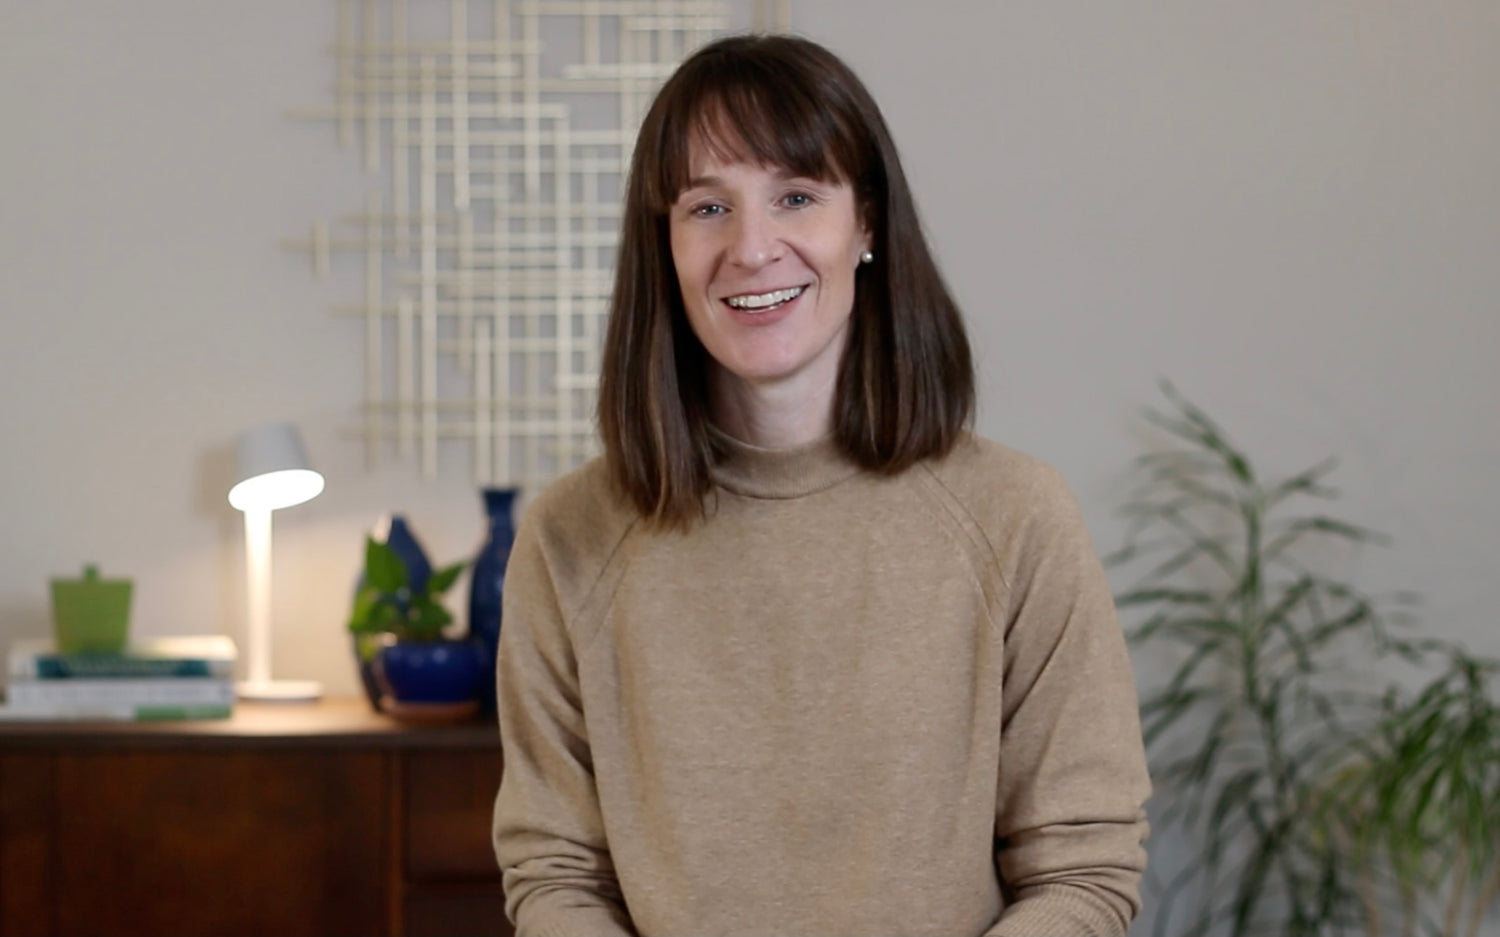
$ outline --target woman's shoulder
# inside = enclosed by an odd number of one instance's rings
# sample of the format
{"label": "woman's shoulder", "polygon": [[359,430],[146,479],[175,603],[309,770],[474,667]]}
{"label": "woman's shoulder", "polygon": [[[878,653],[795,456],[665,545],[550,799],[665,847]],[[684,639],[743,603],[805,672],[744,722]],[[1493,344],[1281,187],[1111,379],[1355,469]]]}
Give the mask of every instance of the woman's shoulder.
{"label": "woman's shoulder", "polygon": [[1074,509],[1075,502],[1071,489],[1062,475],[1054,466],[1040,458],[1002,443],[966,432],[944,457],[922,463],[935,481],[961,503],[978,507],[1037,510]]}
{"label": "woman's shoulder", "polygon": [[549,482],[538,492],[526,510],[528,516],[563,521],[575,514],[593,514],[599,510],[609,508],[614,500],[605,459],[601,456],[592,458]]}
{"label": "woman's shoulder", "polygon": [[604,459],[600,457],[591,460],[551,482],[523,510],[518,532],[518,541],[532,541],[555,560],[566,560],[569,564],[600,565],[640,517],[618,494],[609,476]]}
{"label": "woman's shoulder", "polygon": [[998,442],[968,434],[943,458],[922,463],[949,514],[971,530],[974,540],[987,545],[987,549],[1005,564],[1019,562],[1022,556],[1062,549],[1068,551],[1087,548],[1088,536],[1077,499],[1061,472],[1045,460]]}

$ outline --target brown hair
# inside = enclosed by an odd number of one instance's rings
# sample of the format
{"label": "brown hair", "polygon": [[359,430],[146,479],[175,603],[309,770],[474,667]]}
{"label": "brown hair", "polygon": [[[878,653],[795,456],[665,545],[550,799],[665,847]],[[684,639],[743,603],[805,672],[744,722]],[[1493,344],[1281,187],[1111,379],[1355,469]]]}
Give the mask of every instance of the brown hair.
{"label": "brown hair", "polygon": [[660,526],[684,527],[703,514],[715,454],[711,443],[707,354],[688,324],[671,255],[667,213],[689,179],[689,148],[696,139],[722,153],[812,178],[845,182],[854,189],[876,260],[858,267],[853,314],[835,391],[833,435],[845,455],[866,469],[892,475],[925,458],[946,455],[973,417],[975,391],[972,361],[962,319],[927,247],[895,147],[880,111],[862,83],[842,61],[818,44],[797,37],[742,35],[717,40],[689,56],[661,88],[638,133],[626,191],[619,256],[603,354],[597,415],[609,473],[629,501]]}

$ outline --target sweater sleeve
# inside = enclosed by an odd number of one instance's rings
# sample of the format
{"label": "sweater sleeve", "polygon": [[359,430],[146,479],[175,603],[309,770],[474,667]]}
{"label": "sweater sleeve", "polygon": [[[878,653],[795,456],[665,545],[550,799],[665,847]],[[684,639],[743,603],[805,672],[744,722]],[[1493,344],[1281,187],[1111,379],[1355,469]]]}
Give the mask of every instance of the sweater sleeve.
{"label": "sweater sleeve", "polygon": [[492,832],[495,853],[503,874],[507,912],[521,935],[629,935],[634,931],[623,900],[606,839],[595,784],[590,746],[581,703],[577,664],[554,581],[534,528],[523,521],[507,566],[497,670],[497,696],[505,767],[495,806]]}
{"label": "sweater sleeve", "polygon": [[996,822],[997,862],[1007,905],[988,935],[1124,935],[1140,907],[1139,881],[1145,866],[1146,801],[1150,791],[1133,674],[1110,591],[1073,497],[1060,477],[1048,469],[1008,562],[1010,603],[1006,622],[1001,754]]}

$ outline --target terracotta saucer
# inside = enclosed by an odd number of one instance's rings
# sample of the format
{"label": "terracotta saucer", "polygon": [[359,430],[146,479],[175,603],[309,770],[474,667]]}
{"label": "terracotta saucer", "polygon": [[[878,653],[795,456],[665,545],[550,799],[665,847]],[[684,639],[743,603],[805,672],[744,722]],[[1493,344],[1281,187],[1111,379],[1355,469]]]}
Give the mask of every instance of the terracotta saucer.
{"label": "terracotta saucer", "polygon": [[449,703],[400,702],[387,695],[381,698],[381,711],[402,722],[426,724],[443,724],[467,721],[477,714],[479,707],[479,700],[471,700]]}

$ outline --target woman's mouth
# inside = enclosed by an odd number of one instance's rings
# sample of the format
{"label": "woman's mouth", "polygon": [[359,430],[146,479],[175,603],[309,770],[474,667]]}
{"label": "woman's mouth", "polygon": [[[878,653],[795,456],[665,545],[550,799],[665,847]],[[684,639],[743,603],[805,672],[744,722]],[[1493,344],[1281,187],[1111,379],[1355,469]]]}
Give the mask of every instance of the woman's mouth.
{"label": "woman's mouth", "polygon": [[778,307],[797,298],[805,291],[807,285],[803,285],[757,294],[742,294],[726,297],[723,301],[733,308],[747,313],[758,314]]}

